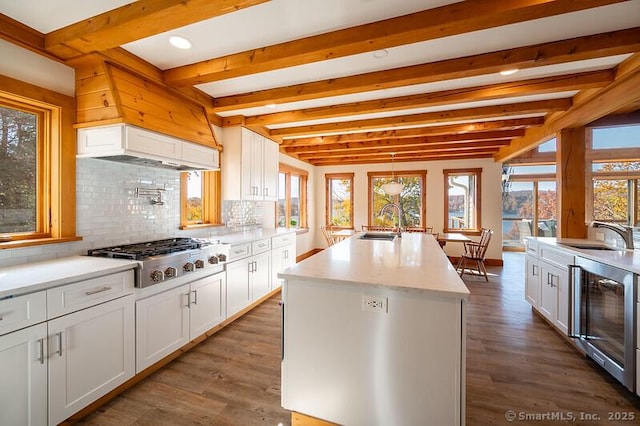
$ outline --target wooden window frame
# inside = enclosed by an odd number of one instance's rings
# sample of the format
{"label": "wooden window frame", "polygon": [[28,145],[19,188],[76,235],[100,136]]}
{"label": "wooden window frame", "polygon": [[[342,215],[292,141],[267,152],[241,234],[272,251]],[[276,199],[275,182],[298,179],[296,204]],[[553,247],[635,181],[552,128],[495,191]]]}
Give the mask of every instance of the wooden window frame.
{"label": "wooden window frame", "polygon": [[[354,173],[327,173],[325,176],[325,224],[328,226],[333,226],[338,229],[354,229]],[[331,180],[337,180],[339,179],[345,179],[350,180],[351,184],[350,198],[351,208],[349,222],[350,220],[350,226],[338,226],[333,224],[331,218],[331,192],[330,184]]]}
{"label": "wooden window frame", "polygon": [[[444,200],[443,233],[453,232],[469,235],[479,235],[482,227],[481,214],[481,184],[482,168],[461,168],[459,169],[443,169],[444,193]],[[449,215],[448,204],[448,193],[449,189],[448,180],[450,176],[464,176],[472,175],[475,176],[475,182],[476,204],[475,208],[476,222],[474,228],[449,228],[448,213]]]}
{"label": "wooden window frame", "polygon": [[[298,176],[300,179],[300,204],[299,208],[300,218],[300,226],[293,229],[308,229],[308,212],[307,199],[308,191],[307,187],[308,183],[308,172],[304,170],[283,163],[279,163],[279,173],[283,173],[285,176],[285,217],[286,229],[290,229],[291,211],[291,176]],[[278,223],[277,208],[277,202],[276,205],[276,228]]]}
{"label": "wooden window frame", "polygon": [[75,98],[8,77],[0,75],[0,98],[4,106],[38,114],[38,149],[37,227],[36,232],[3,234],[4,238],[0,242],[0,249],[6,249],[81,240],[76,234],[76,167],[75,163],[76,143],[76,134],[73,124],[75,120]]}
{"label": "wooden window frame", "polygon": [[221,177],[220,171],[202,171],[202,222],[190,221],[187,220],[187,196],[188,172],[184,172],[180,174],[181,186],[181,224],[180,229],[190,229],[204,227],[219,226],[223,226],[221,222]]}
{"label": "wooden window frame", "polygon": [[[391,177],[394,175],[396,178],[401,177],[420,177],[422,180],[422,184],[420,197],[422,201],[420,212],[421,218],[421,227],[426,227],[426,185],[427,171],[415,170],[408,170],[406,171],[385,171],[369,172],[367,173],[368,181],[368,226],[372,226],[375,212],[372,211],[373,201],[373,188],[372,179],[382,177]],[[399,202],[399,194],[394,197],[394,202]]]}

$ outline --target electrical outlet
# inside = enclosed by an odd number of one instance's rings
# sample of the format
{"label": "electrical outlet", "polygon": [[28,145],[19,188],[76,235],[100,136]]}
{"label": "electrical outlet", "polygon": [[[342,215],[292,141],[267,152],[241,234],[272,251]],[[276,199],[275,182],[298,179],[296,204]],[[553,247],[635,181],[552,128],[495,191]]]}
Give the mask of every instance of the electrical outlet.
{"label": "electrical outlet", "polygon": [[387,313],[387,297],[372,296],[362,295],[362,310],[372,312]]}

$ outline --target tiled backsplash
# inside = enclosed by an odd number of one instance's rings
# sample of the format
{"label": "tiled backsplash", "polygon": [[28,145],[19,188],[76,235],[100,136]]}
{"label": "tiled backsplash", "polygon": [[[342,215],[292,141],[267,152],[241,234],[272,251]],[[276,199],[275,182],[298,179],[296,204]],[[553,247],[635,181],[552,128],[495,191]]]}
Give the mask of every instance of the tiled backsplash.
{"label": "tiled backsplash", "polygon": [[223,203],[223,221],[230,229],[240,230],[253,227],[260,227],[262,223],[263,217],[262,203],[253,201],[225,200]]}
{"label": "tiled backsplash", "polygon": [[[207,237],[228,232],[234,229],[220,228],[205,228],[194,231],[179,231],[180,219],[180,175],[177,171],[125,164],[96,159],[77,159],[77,184],[76,188],[77,218],[76,224],[77,234],[84,240],[76,242],[14,249],[0,250],[0,267],[67,256],[84,254],[92,248],[181,236]],[[244,229],[261,225],[262,207],[258,202],[224,201],[223,221],[229,221],[230,228]],[[136,186],[142,189],[163,188],[162,197],[163,205],[151,205],[151,196],[136,196]]]}

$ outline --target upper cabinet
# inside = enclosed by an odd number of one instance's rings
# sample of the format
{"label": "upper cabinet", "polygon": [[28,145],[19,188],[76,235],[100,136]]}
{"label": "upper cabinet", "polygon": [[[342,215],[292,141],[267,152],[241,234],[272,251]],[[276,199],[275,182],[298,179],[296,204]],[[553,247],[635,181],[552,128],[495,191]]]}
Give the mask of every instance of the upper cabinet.
{"label": "upper cabinet", "polygon": [[223,128],[222,177],[222,184],[223,200],[266,200],[273,201],[277,200],[278,164],[279,159],[278,152],[278,144],[265,137],[243,127],[236,127],[232,128]]}

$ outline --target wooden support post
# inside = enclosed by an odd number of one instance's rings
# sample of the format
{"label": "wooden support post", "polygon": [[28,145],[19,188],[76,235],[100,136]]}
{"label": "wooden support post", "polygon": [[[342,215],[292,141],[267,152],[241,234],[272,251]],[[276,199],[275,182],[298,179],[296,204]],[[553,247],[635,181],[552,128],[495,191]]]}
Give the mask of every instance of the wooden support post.
{"label": "wooden support post", "polygon": [[557,212],[558,220],[557,237],[568,238],[586,238],[587,234],[585,211],[585,201],[586,187],[585,176],[587,164],[585,155],[586,149],[586,131],[584,127],[563,129],[558,134],[556,159],[557,169],[556,173],[558,206]]}

